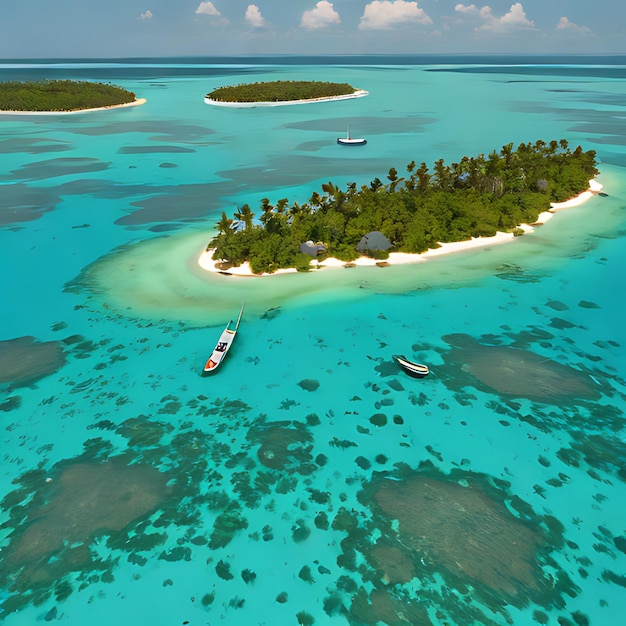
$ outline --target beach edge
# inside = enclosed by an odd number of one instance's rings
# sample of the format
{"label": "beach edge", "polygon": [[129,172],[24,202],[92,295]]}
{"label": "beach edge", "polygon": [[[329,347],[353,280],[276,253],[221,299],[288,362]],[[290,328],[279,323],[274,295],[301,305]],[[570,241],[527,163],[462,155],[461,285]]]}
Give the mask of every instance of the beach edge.
{"label": "beach edge", "polygon": [[80,109],[64,111],[18,111],[0,110],[0,115],[22,116],[37,115],[62,115],[86,113],[98,111],[108,110],[138,106],[145,104],[148,100],[145,98],[140,98],[128,103],[85,109]]}

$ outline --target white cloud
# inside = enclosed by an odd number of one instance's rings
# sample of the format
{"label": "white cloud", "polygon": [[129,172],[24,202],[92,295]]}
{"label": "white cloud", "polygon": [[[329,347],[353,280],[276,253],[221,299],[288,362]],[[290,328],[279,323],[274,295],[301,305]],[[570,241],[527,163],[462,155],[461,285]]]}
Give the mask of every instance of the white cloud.
{"label": "white cloud", "polygon": [[245,19],[248,23],[248,24],[254,28],[265,28],[269,26],[269,24],[262,16],[258,6],[254,4],[250,4],[247,8],[245,14]]}
{"label": "white cloud", "polygon": [[482,25],[478,26],[475,30],[480,31],[490,31],[496,33],[505,33],[520,29],[535,29],[535,25],[533,21],[528,19],[526,15],[522,4],[518,2],[511,5],[509,12],[499,17],[494,15],[491,7],[487,5],[478,8],[475,4],[465,5],[459,3],[455,7],[455,11],[467,18],[476,18],[482,21]]}
{"label": "white cloud", "polygon": [[592,30],[590,28],[576,24],[570,21],[567,17],[563,16],[560,19],[556,27],[558,31],[561,30],[579,34],[583,34],[587,35],[592,34]]}
{"label": "white cloud", "polygon": [[152,18],[153,16],[152,12],[149,10],[145,11],[147,12],[141,14],[141,16],[140,16],[142,20],[148,20]]}
{"label": "white cloud", "polygon": [[324,28],[333,24],[339,24],[341,21],[339,14],[335,11],[332,3],[325,0],[320,0],[316,5],[314,9],[304,12],[301,21],[301,26],[308,29],[315,29]]}
{"label": "white cloud", "polygon": [[528,19],[521,3],[517,2],[511,6],[509,12],[500,17],[494,16],[490,7],[485,6],[480,9],[480,17],[486,22],[478,29],[481,30],[502,33],[518,29],[531,29],[535,27],[534,22]]}
{"label": "white cloud", "polygon": [[423,9],[419,8],[418,3],[413,1],[397,0],[374,0],[366,5],[359,24],[359,29],[390,29],[396,26],[410,23],[414,23],[426,25],[431,25],[433,22]]}
{"label": "white cloud", "polygon": [[221,16],[220,12],[216,9],[212,2],[208,1],[201,2],[195,12],[197,14],[215,16]]}
{"label": "white cloud", "polygon": [[479,15],[479,9],[473,4],[466,6],[462,4],[457,4],[455,7],[455,11],[463,14],[470,15],[475,15],[475,16]]}

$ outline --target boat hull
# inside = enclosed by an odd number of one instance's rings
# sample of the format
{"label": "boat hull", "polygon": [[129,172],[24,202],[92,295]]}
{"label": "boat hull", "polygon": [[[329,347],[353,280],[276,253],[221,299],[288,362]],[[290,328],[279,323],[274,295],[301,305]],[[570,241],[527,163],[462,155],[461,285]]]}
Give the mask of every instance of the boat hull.
{"label": "boat hull", "polygon": [[337,142],[339,145],[352,146],[358,146],[364,145],[368,142],[366,139],[362,139],[354,138],[356,139],[348,138],[337,138]]}
{"label": "boat hull", "polygon": [[429,374],[429,368],[425,365],[409,361],[408,359],[401,355],[393,355],[393,358],[398,364],[405,373],[414,378],[423,378]]}
{"label": "boat hull", "polygon": [[223,362],[235,339],[243,313],[244,307],[242,305],[235,327],[231,328],[233,322],[231,319],[223,331],[211,355],[205,364],[202,373],[203,377],[215,373]]}
{"label": "boat hull", "polygon": [[217,370],[224,360],[236,336],[236,331],[229,328],[232,320],[222,333],[218,342],[210,357],[205,364],[203,370],[203,376],[212,374]]}

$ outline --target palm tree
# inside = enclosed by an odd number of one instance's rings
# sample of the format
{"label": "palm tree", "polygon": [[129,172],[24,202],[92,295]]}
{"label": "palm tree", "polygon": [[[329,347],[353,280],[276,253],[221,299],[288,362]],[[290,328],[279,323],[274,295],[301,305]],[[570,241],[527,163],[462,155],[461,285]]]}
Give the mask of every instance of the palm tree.
{"label": "palm tree", "polygon": [[375,177],[370,183],[370,189],[375,192],[382,188],[384,188],[384,186],[381,180],[377,177]]}
{"label": "palm tree", "polygon": [[430,186],[431,176],[428,171],[428,167],[425,162],[422,162],[419,168],[417,169],[415,174],[418,178],[419,190],[423,192],[428,190],[429,186]]}
{"label": "palm tree", "polygon": [[504,188],[501,176],[502,160],[498,153],[494,150],[489,155],[485,165],[485,177],[482,184],[482,190],[486,192],[493,193],[498,196],[502,196]]}
{"label": "palm tree", "polygon": [[327,182],[329,183],[323,183],[322,185],[322,189],[329,197],[330,198],[335,196],[337,189],[333,182],[331,181]]}
{"label": "palm tree", "polygon": [[229,219],[224,211],[222,214],[220,221],[216,225],[217,228],[220,234],[226,235],[231,232],[231,228],[233,221],[230,217]]}
{"label": "palm tree", "polygon": [[451,174],[450,170],[444,163],[444,159],[440,159],[434,163],[434,172],[437,182],[437,188],[443,190],[447,190],[450,185]]}
{"label": "palm tree", "polygon": [[328,200],[334,204],[334,208],[339,208],[345,199],[345,195],[334,183],[330,182],[322,184],[322,189],[327,195]]}
{"label": "palm tree", "polygon": [[252,212],[249,205],[245,203],[238,212],[234,214],[236,219],[242,221],[244,224],[245,229],[250,229],[252,226],[252,222],[255,215]]}
{"label": "palm tree", "polygon": [[282,214],[285,212],[285,208],[288,204],[289,200],[287,198],[283,198],[278,201],[276,206],[276,210],[278,214]]}
{"label": "palm tree", "polygon": [[356,191],[356,183],[354,182],[349,182],[347,185],[347,194],[348,198],[352,198],[355,195]]}
{"label": "palm tree", "polygon": [[413,191],[415,188],[415,174],[414,169],[415,171],[416,164],[414,160],[406,166],[407,172],[410,176],[405,180],[405,188],[410,191]]}
{"label": "palm tree", "polygon": [[404,178],[398,178],[398,171],[393,167],[389,169],[387,177],[390,182],[389,186],[389,190],[393,193],[396,187]]}
{"label": "palm tree", "polygon": [[313,207],[317,208],[320,206],[321,202],[321,198],[318,192],[316,190],[312,195],[309,200],[310,205]]}
{"label": "palm tree", "polygon": [[294,223],[294,219],[300,219],[309,213],[310,209],[309,205],[306,202],[301,205],[295,200],[286,212],[287,220],[290,225]]}
{"label": "palm tree", "polygon": [[501,155],[504,157],[505,165],[508,168],[510,164],[511,158],[513,151],[513,145],[514,144],[510,143],[502,147],[501,151]]}
{"label": "palm tree", "polygon": [[267,198],[262,198],[261,201],[261,210],[265,213],[266,213],[272,209],[273,207],[270,203],[269,199]]}
{"label": "palm tree", "polygon": [[266,226],[271,218],[272,213],[274,210],[274,206],[270,204],[269,199],[264,197],[261,201],[261,208],[264,214],[260,218],[261,222]]}

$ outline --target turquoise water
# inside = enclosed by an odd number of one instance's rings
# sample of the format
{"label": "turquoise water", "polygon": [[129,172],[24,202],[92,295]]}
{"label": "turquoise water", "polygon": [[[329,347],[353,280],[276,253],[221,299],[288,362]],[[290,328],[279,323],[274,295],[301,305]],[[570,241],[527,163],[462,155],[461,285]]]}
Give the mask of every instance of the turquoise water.
{"label": "turquoise water", "polygon": [[[618,624],[626,583],[624,380],[623,282],[626,190],[624,65],[592,66],[401,65],[373,59],[369,65],[158,65],[105,64],[106,78],[148,99],[145,105],[127,109],[62,116],[0,117],[0,256],[3,303],[0,308],[1,526],[0,598],[7,626],[61,620],[67,624],[153,623],[158,624],[500,624]],[[364,184],[410,162],[452,161],[514,143],[564,138],[598,152],[604,195],[559,214],[533,233],[506,244],[399,267],[342,269],[258,279],[207,275],[196,263],[221,215],[246,202],[255,210],[262,198],[305,200],[325,182]],[[346,81],[371,93],[363,99],[281,108],[230,110],[205,106],[203,95],[222,84],[279,79]],[[237,340],[222,370],[212,379],[198,375],[221,330],[245,300],[247,306]],[[411,380],[396,369],[390,355],[400,353],[431,366],[424,380]],[[369,139],[364,149],[343,149],[334,143],[350,123],[351,133]],[[45,69],[2,67],[0,78],[45,75]],[[86,70],[78,64],[62,70],[83,79]]]}

